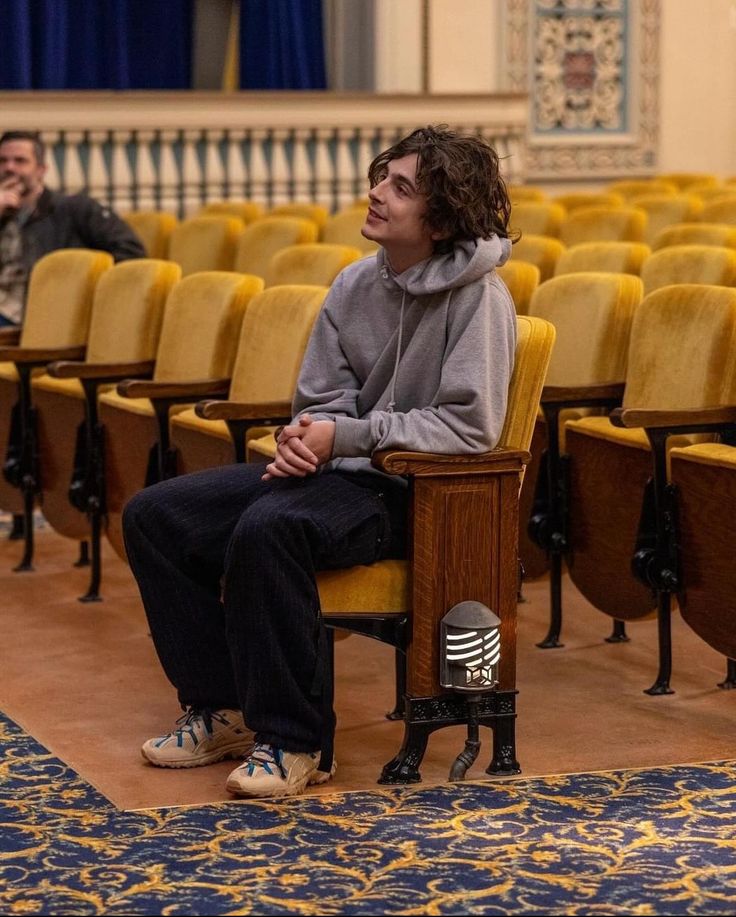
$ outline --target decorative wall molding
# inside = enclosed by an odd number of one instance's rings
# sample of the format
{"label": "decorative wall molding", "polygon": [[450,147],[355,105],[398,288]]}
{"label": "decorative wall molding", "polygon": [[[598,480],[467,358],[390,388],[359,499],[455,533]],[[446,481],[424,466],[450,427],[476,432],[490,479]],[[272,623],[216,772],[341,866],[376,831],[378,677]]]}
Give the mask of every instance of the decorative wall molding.
{"label": "decorative wall molding", "polygon": [[[535,100],[530,119],[527,171],[529,180],[586,180],[650,174],[657,169],[660,0],[506,0],[504,29],[505,87],[514,92],[529,92]],[[578,104],[582,111],[579,117],[565,113]],[[568,47],[555,50],[550,41],[568,42]]]}
{"label": "decorative wall molding", "polygon": [[256,200],[268,206],[294,199],[313,200],[335,210],[367,192],[367,168],[373,157],[415,127],[440,122],[484,137],[497,149],[507,181],[518,182],[524,179],[528,101],[526,94],[431,95],[389,95],[304,92],[182,93],[44,93],[0,92],[2,123],[8,129],[40,130],[50,148],[48,186],[68,191],[84,190],[118,210],[161,208],[185,216],[197,210],[204,202],[226,198]]}

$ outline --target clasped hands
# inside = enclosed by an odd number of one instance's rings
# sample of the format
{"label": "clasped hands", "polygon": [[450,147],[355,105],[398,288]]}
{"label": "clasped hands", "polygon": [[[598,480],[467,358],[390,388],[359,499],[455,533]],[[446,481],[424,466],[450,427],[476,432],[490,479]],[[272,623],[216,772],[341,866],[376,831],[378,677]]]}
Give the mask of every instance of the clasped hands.
{"label": "clasped hands", "polygon": [[317,468],[332,457],[335,433],[335,422],[330,420],[316,420],[310,415],[306,414],[299,417],[297,422],[283,427],[277,438],[277,447],[275,459],[267,465],[266,472],[262,477],[263,482],[274,478],[303,477],[316,472]]}

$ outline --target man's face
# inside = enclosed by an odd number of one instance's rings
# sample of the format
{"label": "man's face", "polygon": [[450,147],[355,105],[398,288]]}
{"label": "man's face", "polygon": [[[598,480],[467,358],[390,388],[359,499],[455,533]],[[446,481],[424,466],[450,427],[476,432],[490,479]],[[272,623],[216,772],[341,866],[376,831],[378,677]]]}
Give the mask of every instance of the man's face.
{"label": "man's face", "polygon": [[29,140],[9,140],[0,145],[0,182],[5,186],[15,187],[23,200],[30,198],[39,193],[43,186],[43,178],[47,169],[37,161],[33,142]]}
{"label": "man's face", "polygon": [[412,154],[388,162],[386,175],[369,192],[369,207],[362,233],[365,237],[382,245],[386,250],[395,270],[400,266],[394,262],[394,254],[404,253],[408,255],[415,253],[416,261],[431,256],[436,238],[440,238],[440,234],[433,232],[425,220],[427,207],[425,194],[418,189],[416,184],[417,154]]}

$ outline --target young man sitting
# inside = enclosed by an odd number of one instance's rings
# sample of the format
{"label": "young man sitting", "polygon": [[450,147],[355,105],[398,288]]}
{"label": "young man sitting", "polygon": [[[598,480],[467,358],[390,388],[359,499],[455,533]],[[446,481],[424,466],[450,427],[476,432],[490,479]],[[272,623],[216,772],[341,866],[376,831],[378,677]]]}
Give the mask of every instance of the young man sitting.
{"label": "young man sitting", "polygon": [[492,449],[501,433],[515,348],[515,310],[507,290],[494,270],[511,254],[507,228],[510,207],[494,150],[482,140],[433,126],[414,132],[374,159],[369,171],[371,188],[363,235],[381,244],[378,252],[346,268],[333,283],[310,339],[295,394],[293,421],[279,433],[273,462],[220,467],[160,483],[137,494],[126,507],[124,524],[127,553],[140,589],[158,656],[185,712],[171,732],[146,741],[141,752],[152,765],[188,768],[245,755],[226,783],[236,796],[292,795],[333,775],[334,712],[323,702],[330,675],[315,572],[405,555],[406,481],[377,472],[369,463],[372,452],[390,448],[441,453],[476,453]]}

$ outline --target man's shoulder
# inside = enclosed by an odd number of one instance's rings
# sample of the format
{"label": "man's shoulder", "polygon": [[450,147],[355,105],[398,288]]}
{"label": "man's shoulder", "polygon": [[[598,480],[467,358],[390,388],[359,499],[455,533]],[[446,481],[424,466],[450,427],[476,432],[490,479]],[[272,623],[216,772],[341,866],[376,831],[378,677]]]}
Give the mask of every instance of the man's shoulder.
{"label": "man's shoulder", "polygon": [[347,283],[353,283],[360,282],[364,280],[375,280],[377,273],[377,266],[376,253],[369,253],[357,260],[352,262],[348,265],[340,272],[339,276],[342,282]]}

